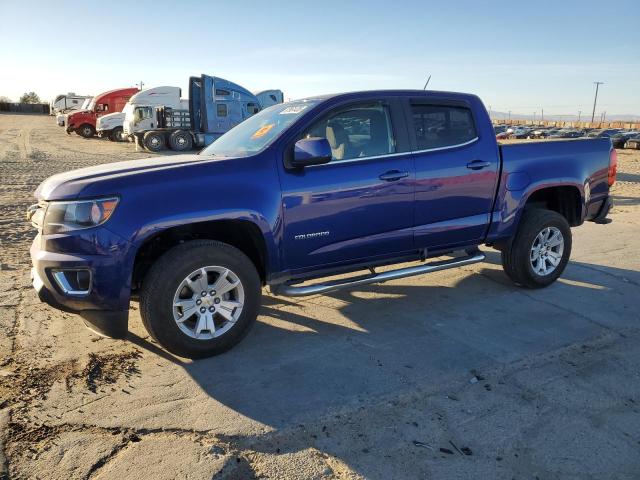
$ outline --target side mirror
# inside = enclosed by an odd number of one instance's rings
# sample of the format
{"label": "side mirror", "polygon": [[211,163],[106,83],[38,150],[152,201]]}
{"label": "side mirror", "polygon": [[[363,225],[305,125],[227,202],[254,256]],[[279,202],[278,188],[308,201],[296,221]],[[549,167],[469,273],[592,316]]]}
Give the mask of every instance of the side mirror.
{"label": "side mirror", "polygon": [[295,144],[291,166],[295,168],[302,168],[306,166],[322,164],[328,163],[332,157],[332,153],[330,145],[326,138],[314,137],[298,140]]}

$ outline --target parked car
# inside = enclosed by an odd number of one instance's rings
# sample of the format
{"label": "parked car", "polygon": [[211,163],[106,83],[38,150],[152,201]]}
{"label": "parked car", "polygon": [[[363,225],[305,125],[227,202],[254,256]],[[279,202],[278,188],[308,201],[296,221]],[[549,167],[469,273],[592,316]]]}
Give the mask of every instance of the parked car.
{"label": "parked car", "polygon": [[527,138],[531,130],[531,128],[524,126],[518,126],[513,129],[511,136],[512,138],[521,139]]}
{"label": "parked car", "polygon": [[610,137],[612,144],[614,148],[623,148],[627,140],[637,136],[640,136],[640,132],[634,131],[627,131],[621,132],[615,134]]}
{"label": "parked car", "polygon": [[534,139],[536,139],[547,138],[547,137],[552,129],[548,127],[539,127],[532,129],[528,134],[527,138]]}
{"label": "parked car", "polygon": [[589,132],[586,136],[590,138],[609,138],[618,133],[621,132],[621,129],[613,128],[611,129],[604,129],[596,130]]}
{"label": "parked car", "polygon": [[[486,256],[477,248],[483,244],[501,250],[505,273],[519,286],[538,289],[552,284],[563,273],[571,254],[571,229],[587,220],[604,224],[612,204],[609,192],[616,175],[616,153],[608,139],[497,145],[490,118],[480,99],[474,95],[416,90],[359,92],[317,97],[275,105],[250,117],[197,154],[163,157],[103,164],[55,175],[44,181],[34,192],[38,202],[27,213],[38,233],[31,248],[33,284],[41,300],[66,311],[79,313],[91,328],[109,336],[126,336],[130,299],[139,299],[141,317],[149,333],[166,349],[180,356],[201,357],[222,353],[243,339],[259,313],[262,286],[268,286],[275,295],[300,297],[482,262]],[[408,261],[422,262],[447,254],[452,258],[402,267]],[[338,280],[316,280],[341,273],[356,275]],[[377,266],[397,264],[394,270],[376,271]]]}
{"label": "parked car", "polygon": [[508,127],[505,125],[494,125],[494,131],[496,135],[498,135],[502,133],[505,133]]}
{"label": "parked car", "polygon": [[640,135],[627,139],[624,145],[625,150],[626,149],[640,149]]}
{"label": "parked car", "polygon": [[549,135],[549,138],[580,138],[584,136],[584,131],[575,129],[562,129],[553,134]]}

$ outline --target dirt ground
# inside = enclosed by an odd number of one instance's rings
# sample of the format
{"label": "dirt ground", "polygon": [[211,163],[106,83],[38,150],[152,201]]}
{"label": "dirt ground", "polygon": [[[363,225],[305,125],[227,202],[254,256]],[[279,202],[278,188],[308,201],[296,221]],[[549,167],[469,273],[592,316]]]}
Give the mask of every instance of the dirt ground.
{"label": "dirt ground", "polygon": [[88,165],[149,156],[130,145],[66,135],[51,117],[0,114],[0,478],[193,479],[315,479],[332,478],[355,479],[638,479],[640,470],[640,151],[619,151],[619,173],[613,222],[606,226],[588,224],[574,230],[573,258],[562,279],[542,292],[515,288],[502,273],[498,254],[489,249],[487,263],[300,300],[264,296],[264,306],[255,328],[241,344],[223,356],[194,362],[170,356],[151,341],[142,326],[134,303],[127,341],[98,338],[85,329],[80,319],[40,304],[30,284],[28,249],[35,232],[23,217],[38,184],[52,174]]}

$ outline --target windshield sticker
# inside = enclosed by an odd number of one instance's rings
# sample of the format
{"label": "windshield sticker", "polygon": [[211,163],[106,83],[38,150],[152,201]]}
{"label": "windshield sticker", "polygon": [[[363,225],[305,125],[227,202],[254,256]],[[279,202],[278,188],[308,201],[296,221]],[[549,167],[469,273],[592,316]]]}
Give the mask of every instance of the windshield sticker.
{"label": "windshield sticker", "polygon": [[272,123],[263,126],[256,131],[251,137],[251,139],[257,139],[262,137],[266,135],[275,125],[276,124]]}
{"label": "windshield sticker", "polygon": [[309,106],[307,105],[298,105],[294,106],[290,106],[286,108],[280,112],[280,115],[291,114],[297,114],[301,112]]}

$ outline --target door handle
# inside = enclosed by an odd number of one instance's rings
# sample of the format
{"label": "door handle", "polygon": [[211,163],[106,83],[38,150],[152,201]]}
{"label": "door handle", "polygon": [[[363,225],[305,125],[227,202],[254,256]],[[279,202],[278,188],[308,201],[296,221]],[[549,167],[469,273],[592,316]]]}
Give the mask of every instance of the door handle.
{"label": "door handle", "polygon": [[397,170],[391,170],[384,173],[379,176],[379,179],[385,181],[396,181],[409,176],[409,172],[404,172]]}
{"label": "door handle", "polygon": [[491,166],[491,162],[478,160],[474,160],[466,165],[468,169],[477,170],[483,169],[483,168]]}

